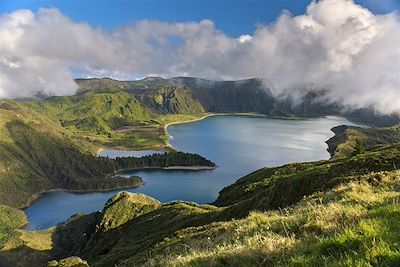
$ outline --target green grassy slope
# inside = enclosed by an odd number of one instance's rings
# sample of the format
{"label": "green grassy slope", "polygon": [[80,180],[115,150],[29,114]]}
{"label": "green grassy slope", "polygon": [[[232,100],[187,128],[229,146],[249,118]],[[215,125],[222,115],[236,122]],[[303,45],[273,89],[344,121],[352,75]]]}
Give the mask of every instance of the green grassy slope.
{"label": "green grassy slope", "polygon": [[204,113],[204,109],[202,105],[195,99],[193,97],[188,89],[183,87],[160,87],[162,88],[149,89],[136,94],[137,97],[143,106],[147,107],[153,111],[158,114],[199,114]]}
{"label": "green grassy slope", "polygon": [[[156,149],[171,150],[165,142],[168,138],[164,130],[164,121],[178,120],[182,119],[171,114],[184,114],[184,116],[197,116],[203,112],[201,106],[182,88],[162,88],[152,91],[148,91],[146,95],[133,95],[121,90],[118,86],[106,82],[91,86],[95,89],[86,90],[76,96],[51,97],[44,100],[27,102],[26,105],[38,112],[43,114],[81,138],[84,138],[95,146],[103,146],[121,148],[146,149]],[[100,87],[108,84],[115,87],[111,89]],[[86,81],[91,85],[91,81]]]}
{"label": "green grassy slope", "polygon": [[363,128],[352,126],[346,126],[344,125],[336,127],[332,129],[335,134],[335,136],[328,140],[327,143],[329,147],[328,151],[329,151],[333,158],[347,157],[362,151],[362,150],[369,149],[375,146],[380,145],[392,144],[400,142],[400,124],[391,127],[383,128]]}
{"label": "green grassy slope", "polygon": [[15,209],[8,206],[0,205],[0,249],[4,245],[9,238],[14,234],[15,229],[19,228],[23,226],[27,223],[27,219],[26,216],[22,210]]}
{"label": "green grassy slope", "polygon": [[215,166],[211,162],[198,155],[177,152],[158,156],[149,156],[142,159],[128,158],[121,158],[116,160],[94,156],[92,152],[96,147],[85,138],[80,138],[73,132],[61,126],[61,124],[42,113],[36,112],[25,103],[2,100],[0,104],[0,203],[14,207],[21,207],[25,205],[42,192],[55,189],[78,190],[102,190],[131,187],[141,185],[142,181],[137,177],[128,178],[116,177],[110,178],[109,175],[120,169],[153,166],[189,166],[194,165]]}
{"label": "green grassy slope", "polygon": [[366,174],[373,171],[395,170],[396,166],[400,166],[400,145],[392,145],[348,158],[310,163],[297,163],[275,168],[266,168],[259,170],[240,179],[233,184],[223,189],[215,203],[217,206],[225,206],[233,204],[239,205],[238,212],[249,206],[262,210],[272,209],[286,206],[294,203],[300,200],[303,196],[308,195],[314,192],[328,189],[342,182],[353,179],[358,175]]}
{"label": "green grassy slope", "polygon": [[151,120],[153,115],[147,110],[142,107],[135,97],[125,92],[113,89],[98,89],[87,91],[82,94],[66,97],[52,97],[42,101],[37,101],[30,103],[30,106],[52,118],[59,120],[64,127],[80,131],[93,131],[104,134],[109,133],[114,129],[124,126],[130,126],[140,124],[147,123]]}
{"label": "green grassy slope", "polygon": [[27,107],[23,104],[10,101],[1,101],[0,106],[0,198],[0,203],[15,207],[24,206],[35,194],[45,191],[58,188],[71,189],[89,190],[136,186],[141,182],[137,179],[128,179],[118,178],[112,180],[106,177],[106,173],[112,173],[116,168],[116,163],[108,159],[98,158],[87,152],[92,149],[91,145],[83,140],[75,139],[57,123]]}
{"label": "green grassy slope", "polygon": [[[140,254],[143,258],[149,249],[165,238],[171,235],[176,231],[188,227],[195,226],[199,226],[216,220],[216,216],[220,216],[218,212],[220,209],[212,206],[183,202],[175,202],[162,205],[158,204],[156,200],[149,198],[145,199],[143,204],[136,201],[139,197],[143,202],[143,197],[134,194],[116,195],[116,197],[132,203],[117,207],[118,212],[132,219],[128,220],[122,219],[125,223],[121,224],[121,218],[108,214],[111,209],[106,207],[101,213],[90,215],[92,219],[87,225],[88,216],[83,216],[75,219],[58,228],[58,235],[64,237],[70,237],[61,239],[59,246],[64,248],[65,253],[59,256],[78,255],[87,260],[91,264],[101,266],[110,266],[122,260]],[[103,217],[114,218],[114,223],[109,222],[108,225],[118,225],[118,227],[110,227],[106,228],[102,227]]]}
{"label": "green grassy slope", "polygon": [[[323,193],[317,193],[305,198],[295,205],[279,211],[253,212],[244,219],[219,222],[183,229],[164,239],[144,255],[133,256],[120,262],[117,266],[400,266],[400,251],[398,245],[400,241],[400,208],[399,204],[400,194],[400,178],[398,172],[384,172],[365,175],[361,181],[345,183]],[[366,182],[373,179],[374,183]]]}

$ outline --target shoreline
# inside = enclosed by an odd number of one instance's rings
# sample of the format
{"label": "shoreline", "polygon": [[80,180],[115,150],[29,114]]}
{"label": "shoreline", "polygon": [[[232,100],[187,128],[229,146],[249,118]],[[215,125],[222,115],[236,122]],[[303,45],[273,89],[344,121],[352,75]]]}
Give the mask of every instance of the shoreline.
{"label": "shoreline", "polygon": [[131,151],[135,151],[135,152],[147,150],[153,150],[161,153],[166,152],[169,150],[177,151],[169,142],[172,136],[168,131],[168,127],[172,125],[190,123],[200,121],[209,117],[218,116],[247,116],[260,117],[264,117],[272,119],[277,119],[292,120],[301,119],[301,117],[293,117],[275,116],[271,116],[259,113],[251,112],[237,112],[233,113],[205,113],[200,117],[187,120],[178,121],[174,121],[164,124],[159,124],[164,130],[166,137],[167,135],[167,140],[165,140],[165,147],[149,147],[145,149],[137,149],[124,146],[109,146],[111,147],[104,146],[97,149],[96,156],[98,156],[102,151],[110,149],[110,150]]}
{"label": "shoreline", "polygon": [[[168,138],[165,142],[167,147],[175,150],[169,142],[170,137],[172,137],[168,132],[168,126],[176,124],[183,124],[190,123],[203,120],[209,117],[216,116],[245,116],[264,117],[274,119],[294,120],[303,118],[299,117],[272,117],[264,114],[254,113],[207,113],[200,117],[187,120],[178,121],[174,121],[164,124],[165,125],[160,124],[160,128],[162,126]],[[133,188],[137,188],[146,184],[143,180],[142,182],[137,185],[133,186],[123,186],[106,189],[95,189],[79,190],[81,189],[72,190],[60,188],[56,188],[43,191],[36,193],[29,198],[24,205],[22,205],[18,208],[24,211],[37,200],[41,197],[47,193],[56,192],[84,193],[104,192],[108,192]],[[116,172],[112,174],[107,174],[113,177],[120,172],[125,171],[134,171],[146,169],[183,170],[194,170],[192,171],[201,170],[213,170],[219,166],[212,167],[208,166],[171,166],[167,167],[155,166],[144,167],[131,169],[121,169]],[[113,149],[113,147],[102,147],[98,148],[98,153],[104,150],[109,149]],[[127,149],[121,149],[121,151],[143,151],[141,150],[132,150],[128,147],[124,147]],[[156,150],[151,148],[148,150]],[[321,117],[327,117],[326,115]]]}
{"label": "shoreline", "polygon": [[120,190],[124,189],[135,188],[145,185],[145,182],[142,180],[138,185],[134,186],[124,186],[107,189],[73,189],[57,188],[46,190],[36,193],[29,199],[27,201],[24,205],[18,208],[19,209],[24,210],[34,203],[37,200],[44,195],[48,193],[57,192],[79,193],[87,193],[104,192],[108,192],[116,190]]}
{"label": "shoreline", "polygon": [[203,120],[203,119],[216,115],[213,113],[209,114],[206,114],[201,117],[188,120],[171,122],[168,123],[163,126],[164,131],[167,137],[167,140],[165,141],[166,147],[170,148],[171,149],[176,150],[169,142],[172,136],[168,131],[168,129],[167,129],[170,125],[183,124],[199,121]]}
{"label": "shoreline", "polygon": [[[142,180],[138,185],[134,186],[123,186],[106,189],[73,189],[57,188],[46,190],[36,193],[29,198],[24,205],[20,206],[19,209],[24,210],[41,197],[47,193],[56,192],[84,193],[104,192],[108,192],[112,191],[132,188],[136,188],[145,185],[145,181]],[[206,170],[213,170],[217,168],[217,166],[212,167],[210,166],[204,166],[197,165],[193,166],[170,166],[166,167],[158,166],[151,166],[136,168],[121,169],[117,171],[112,174],[106,174],[111,179],[114,177],[118,176],[118,174],[124,171],[136,171],[148,169],[173,170],[189,170],[193,171]],[[141,179],[143,178],[137,176]]]}
{"label": "shoreline", "polygon": [[201,116],[201,117],[188,120],[179,121],[175,121],[167,123],[163,126],[164,130],[165,133],[168,139],[165,141],[166,145],[166,147],[176,150],[169,142],[172,136],[168,131],[168,127],[172,125],[181,124],[183,124],[195,122],[203,120],[209,117],[218,116],[247,116],[264,117],[268,117],[267,115],[259,113],[252,113],[248,112],[250,113],[205,113],[205,115]]}
{"label": "shoreline", "polygon": [[[183,124],[190,123],[203,120],[209,117],[216,116],[244,116],[265,117],[273,119],[298,119],[298,117],[272,117],[264,114],[256,113],[205,113],[203,116],[196,118],[188,120],[178,121],[174,121],[161,125],[164,129],[165,133],[168,137],[168,140],[165,141],[166,145],[165,148],[168,149],[176,150],[169,142],[169,138],[173,136],[168,133],[168,126],[178,124]],[[123,189],[139,187],[145,184],[144,182],[138,186],[118,187],[111,189],[87,190],[69,190],[61,188],[47,190],[37,193],[30,197],[24,205],[18,208],[24,210],[29,206],[41,196],[46,193],[54,192],[58,191],[69,192],[104,192]],[[160,166],[156,167],[146,167],[131,169],[122,169],[114,173],[115,174],[122,171],[146,169],[187,170],[210,170],[214,169],[219,166],[212,167],[206,166],[179,166],[163,167]],[[134,150],[128,147],[121,147],[124,149],[117,149],[117,147],[108,147],[104,146],[98,148],[97,151],[96,156],[102,151],[109,149],[112,149],[124,151],[144,151],[142,150]],[[160,151],[161,152],[167,152],[162,150],[156,150],[156,148],[149,148],[148,150]]]}
{"label": "shoreline", "polygon": [[[99,148],[96,154],[97,157],[101,155],[98,155],[103,151],[107,150],[111,150],[125,152],[133,152],[150,151],[155,151],[155,153],[161,153],[168,152],[164,149],[165,150],[157,150],[154,148],[145,149],[139,150],[127,147],[122,146],[118,146],[116,147],[103,147]],[[118,149],[121,148],[123,149]],[[103,155],[102,157],[104,157]]]}
{"label": "shoreline", "polygon": [[195,165],[193,166],[170,166],[166,167],[160,166],[147,166],[135,168],[130,168],[122,169],[117,172],[115,172],[115,174],[113,177],[117,176],[120,173],[126,171],[136,171],[152,169],[157,170],[191,170],[195,171],[202,170],[213,170],[217,168],[219,166],[207,166]]}

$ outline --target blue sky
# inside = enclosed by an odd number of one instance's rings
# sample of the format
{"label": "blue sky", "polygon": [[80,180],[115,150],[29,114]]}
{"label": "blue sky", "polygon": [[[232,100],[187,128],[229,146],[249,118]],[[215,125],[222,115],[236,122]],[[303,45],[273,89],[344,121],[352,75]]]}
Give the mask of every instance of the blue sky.
{"label": "blue sky", "polygon": [[[309,0],[187,0],[157,0],[138,0],[134,1],[124,0],[36,0],[2,0],[0,3],[0,13],[9,12],[19,9],[30,9],[34,11],[41,7],[54,7],[58,9],[65,15],[76,21],[84,21],[95,27],[101,27],[107,30],[111,30],[120,25],[124,25],[145,19],[157,20],[167,22],[176,22],[199,21],[203,19],[209,19],[213,21],[218,29],[233,37],[243,34],[251,34],[259,23],[265,24],[272,23],[278,16],[285,9],[296,15],[304,13]],[[355,2],[366,7],[376,14],[387,13],[400,8],[400,0],[356,0]]]}

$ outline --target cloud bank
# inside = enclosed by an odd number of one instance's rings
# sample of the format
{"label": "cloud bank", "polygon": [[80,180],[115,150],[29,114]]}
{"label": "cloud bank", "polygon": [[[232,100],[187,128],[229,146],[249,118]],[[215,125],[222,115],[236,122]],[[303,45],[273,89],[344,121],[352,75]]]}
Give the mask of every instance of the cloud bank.
{"label": "cloud bank", "polygon": [[274,92],[290,94],[305,84],[326,88],[329,92],[327,97],[329,101],[340,103],[349,108],[372,107],[380,113],[400,112],[400,21],[398,13],[376,15],[349,0],[323,0],[310,3],[305,14],[296,17],[285,11],[273,24],[259,25],[253,34],[232,38],[216,28],[211,20],[183,23],[165,23],[158,21],[142,21],[132,25],[118,28],[111,32],[92,27],[86,23],[73,21],[55,9],[40,9],[36,14],[26,9],[0,15],[0,98],[28,97],[39,94],[52,95],[64,95],[73,94],[77,88],[72,78],[77,75],[89,77],[111,77],[119,79],[130,79],[149,75],[172,76],[193,76],[220,80],[259,77],[271,81]]}

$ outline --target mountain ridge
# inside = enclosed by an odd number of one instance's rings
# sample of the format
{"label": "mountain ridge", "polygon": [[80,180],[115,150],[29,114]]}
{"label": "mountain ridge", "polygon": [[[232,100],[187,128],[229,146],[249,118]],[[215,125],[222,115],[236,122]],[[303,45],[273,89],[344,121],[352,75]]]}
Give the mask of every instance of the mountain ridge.
{"label": "mountain ridge", "polygon": [[[357,120],[380,127],[387,126],[392,126],[400,122],[400,114],[378,114],[371,108],[360,108],[352,110],[347,109],[338,104],[328,102],[324,99],[326,91],[321,88],[309,87],[298,88],[301,92],[299,97],[294,98],[290,98],[290,94],[287,95],[277,96],[267,87],[268,81],[258,78],[252,78],[234,81],[216,81],[192,77],[176,77],[170,78],[152,77],[148,77],[141,80],[125,81],[114,80],[109,78],[79,79],[75,80],[79,87],[79,92],[82,92],[93,89],[108,88],[118,88],[127,92],[133,95],[146,95],[146,91],[156,91],[166,87],[173,88],[184,88],[190,94],[186,96],[191,98],[189,102],[198,102],[205,112],[225,113],[232,112],[256,112],[272,116],[292,117],[295,116],[312,116],[337,115]],[[140,102],[145,105],[144,101]]]}

